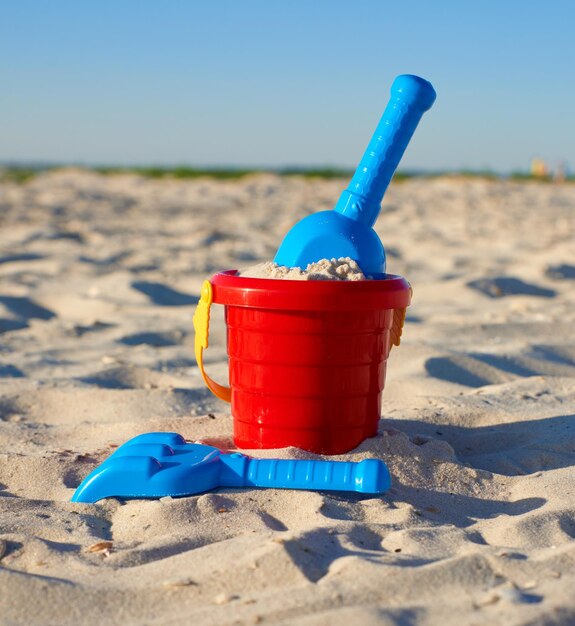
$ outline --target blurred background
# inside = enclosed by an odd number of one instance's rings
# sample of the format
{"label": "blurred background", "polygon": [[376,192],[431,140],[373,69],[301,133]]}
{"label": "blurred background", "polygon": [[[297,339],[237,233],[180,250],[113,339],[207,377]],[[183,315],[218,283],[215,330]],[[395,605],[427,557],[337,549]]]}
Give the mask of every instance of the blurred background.
{"label": "blurred background", "polygon": [[567,0],[464,3],[453,0],[399,2],[326,0],[279,2],[260,0],[201,2],[193,0],[133,0],[80,3],[69,0],[6,0],[0,18],[0,49],[2,84],[0,135],[0,164],[6,168],[69,165],[108,167],[271,169],[328,168],[347,170],[356,165],[388,100],[390,84],[398,73],[415,73],[431,81],[439,95],[433,110],[424,118],[402,162],[401,170],[415,172],[461,171],[569,176],[575,164],[575,123],[575,82],[573,78],[575,5]]}

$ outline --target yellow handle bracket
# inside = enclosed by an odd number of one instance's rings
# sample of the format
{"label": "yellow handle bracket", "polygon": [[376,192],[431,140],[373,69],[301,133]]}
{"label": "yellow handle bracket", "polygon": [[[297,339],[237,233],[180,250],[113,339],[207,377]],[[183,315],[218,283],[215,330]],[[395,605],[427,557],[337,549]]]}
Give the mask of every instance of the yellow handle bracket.
{"label": "yellow handle bracket", "polygon": [[195,332],[195,356],[202,376],[208,388],[219,398],[227,402],[231,402],[231,389],[217,383],[207,375],[204,368],[203,359],[203,350],[208,348],[208,344],[210,313],[210,308],[213,301],[213,286],[207,279],[202,286],[200,299],[193,317],[193,324]]}

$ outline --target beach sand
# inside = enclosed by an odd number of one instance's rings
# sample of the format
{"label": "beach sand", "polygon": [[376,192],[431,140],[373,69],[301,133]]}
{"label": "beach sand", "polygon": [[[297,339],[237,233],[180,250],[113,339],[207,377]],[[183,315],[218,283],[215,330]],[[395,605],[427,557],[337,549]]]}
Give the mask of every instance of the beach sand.
{"label": "beach sand", "polygon": [[[391,491],[382,497],[286,490],[224,489],[182,499],[102,501],[94,506],[69,502],[80,481],[118,446],[137,434],[161,429],[232,448],[230,410],[205,388],[194,359],[192,317],[203,279],[218,271],[270,261],[289,226],[308,213],[332,207],[346,182],[258,175],[231,182],[152,180],[130,175],[107,176],[72,170],[42,174],[23,185],[3,183],[0,191],[0,623],[12,625],[149,624],[460,625],[575,624],[575,212],[575,185],[455,178],[413,179],[390,186],[376,228],[388,252],[388,271],[406,276],[415,290],[401,344],[390,355],[379,434],[341,459],[384,458],[394,479]],[[223,315],[215,306],[206,361],[210,375],[223,383],[227,377]],[[251,452],[260,457],[317,458],[296,449]]]}

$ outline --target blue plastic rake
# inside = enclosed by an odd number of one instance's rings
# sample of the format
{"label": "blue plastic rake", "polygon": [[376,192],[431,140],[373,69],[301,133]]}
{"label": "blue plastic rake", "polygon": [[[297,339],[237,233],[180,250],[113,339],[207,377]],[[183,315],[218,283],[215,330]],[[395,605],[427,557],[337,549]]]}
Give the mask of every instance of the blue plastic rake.
{"label": "blue plastic rake", "polygon": [[301,460],[254,459],[240,453],[225,453],[212,446],[187,442],[178,433],[156,432],[137,436],[121,446],[107,459],[84,479],[72,497],[72,501],[93,503],[108,497],[135,498],[151,498],[187,496],[208,491],[220,487],[262,487],[317,490],[352,491],[369,494],[379,494],[389,489],[391,481],[388,469],[382,461],[370,458],[359,462],[348,462]]}

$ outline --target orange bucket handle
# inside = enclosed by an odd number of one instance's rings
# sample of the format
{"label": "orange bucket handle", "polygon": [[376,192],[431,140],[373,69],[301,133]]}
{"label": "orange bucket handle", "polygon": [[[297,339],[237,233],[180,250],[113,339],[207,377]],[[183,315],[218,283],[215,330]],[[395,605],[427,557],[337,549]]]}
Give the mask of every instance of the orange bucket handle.
{"label": "orange bucket handle", "polygon": [[210,281],[205,280],[202,286],[200,299],[193,317],[193,324],[195,332],[195,356],[202,376],[208,388],[219,398],[227,402],[231,402],[231,389],[216,382],[208,376],[204,368],[203,357],[203,352],[208,346],[210,312],[210,308],[213,301],[213,288]]}
{"label": "orange bucket handle", "polygon": [[406,307],[401,309],[394,309],[393,314],[393,319],[392,326],[390,332],[390,351],[393,346],[399,346],[401,342],[401,337],[404,323],[406,315]]}
{"label": "orange bucket handle", "polygon": [[[401,338],[406,315],[407,308],[402,308],[400,309],[394,309],[393,314],[393,318],[392,327],[390,333],[391,342],[390,345],[390,351],[393,346],[399,346],[401,342]],[[410,301],[413,295],[413,290],[410,284],[409,286],[410,292]]]}

